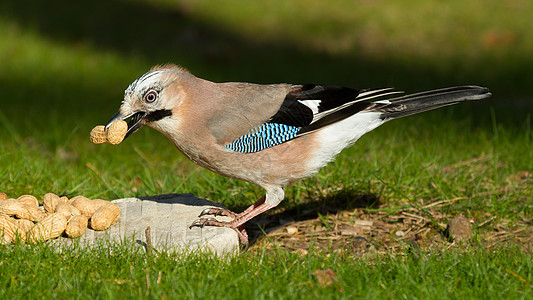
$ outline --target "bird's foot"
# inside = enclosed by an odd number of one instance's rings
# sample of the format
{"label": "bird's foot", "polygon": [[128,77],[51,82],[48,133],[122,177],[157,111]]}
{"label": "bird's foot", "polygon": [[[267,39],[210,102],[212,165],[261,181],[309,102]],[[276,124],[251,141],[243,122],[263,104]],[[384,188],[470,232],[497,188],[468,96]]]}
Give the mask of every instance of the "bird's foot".
{"label": "bird's foot", "polygon": [[226,216],[235,219],[237,216],[237,214],[227,209],[219,208],[206,208],[200,213],[199,217],[201,217],[207,215],[222,216]]}
{"label": "bird's foot", "polygon": [[[244,224],[251,219],[259,214],[272,208],[272,205],[265,203],[266,196],[263,196],[255,203],[239,214],[234,213],[226,209],[214,208],[208,208],[202,211],[199,217],[200,219],[194,221],[189,228],[195,227],[212,226],[232,228],[237,232],[241,244],[246,248],[249,244],[248,239],[248,235],[244,227]],[[213,218],[201,218],[204,215],[227,216],[233,218],[233,220],[228,222],[220,221]]]}
{"label": "bird's foot", "polygon": [[[240,242],[244,249],[248,247],[249,242],[248,239],[248,235],[245,229],[243,224],[239,224],[235,220],[229,222],[219,221],[214,218],[201,218],[194,221],[189,227],[190,230],[194,227],[199,227],[201,228],[205,226],[210,226],[223,227],[230,228],[236,231]],[[212,212],[208,213],[203,213],[210,209],[206,209],[199,215],[202,216],[208,214],[223,215],[225,214],[216,214]],[[237,215],[231,211],[225,210],[230,213],[235,217]]]}

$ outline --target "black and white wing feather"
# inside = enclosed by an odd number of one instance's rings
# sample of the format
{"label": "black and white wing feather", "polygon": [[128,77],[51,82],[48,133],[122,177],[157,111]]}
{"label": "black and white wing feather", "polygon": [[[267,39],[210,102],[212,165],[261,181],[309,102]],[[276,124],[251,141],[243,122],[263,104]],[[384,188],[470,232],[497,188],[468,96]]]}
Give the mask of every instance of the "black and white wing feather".
{"label": "black and white wing feather", "polygon": [[308,134],[362,112],[380,112],[383,120],[401,117],[453,104],[464,101],[481,99],[491,96],[487,88],[476,86],[459,86],[397,97],[393,96],[402,93],[391,88],[357,90],[349,88],[329,85],[307,85],[293,85],[291,90],[286,96],[277,113],[267,122],[225,146],[227,150],[245,153],[257,152],[280,144],[303,135]]}
{"label": "black and white wing feather", "polygon": [[342,120],[368,108],[372,107],[374,103],[383,97],[401,93],[390,88],[358,90],[344,87],[326,85],[295,85],[290,93],[286,97],[278,113],[271,118],[270,123],[277,123],[300,127],[299,135],[309,133],[331,124]]}

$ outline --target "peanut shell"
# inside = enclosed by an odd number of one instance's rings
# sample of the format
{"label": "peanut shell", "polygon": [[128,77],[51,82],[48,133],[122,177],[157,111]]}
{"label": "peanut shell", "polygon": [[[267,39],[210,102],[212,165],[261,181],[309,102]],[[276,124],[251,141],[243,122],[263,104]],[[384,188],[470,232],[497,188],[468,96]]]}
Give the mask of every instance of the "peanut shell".
{"label": "peanut shell", "polygon": [[76,215],[80,215],[81,214],[79,210],[71,205],[70,205],[65,202],[59,201],[54,212],[56,213],[60,213],[62,215],[68,220],[72,217]]}
{"label": "peanut shell", "polygon": [[15,223],[17,227],[16,230],[15,234],[15,238],[19,238],[22,242],[25,242],[27,238],[27,233],[34,225],[35,224],[31,221],[26,219],[14,219]]}
{"label": "peanut shell", "polygon": [[91,200],[87,198],[83,197],[74,200],[71,205],[75,207],[79,210],[81,214],[87,216],[85,217],[91,218],[94,213],[101,207],[109,204],[110,202],[105,200],[97,199]]}
{"label": "peanut shell", "polygon": [[67,225],[67,221],[64,216],[59,213],[54,213],[49,215],[41,221],[34,225],[27,234],[28,242],[35,243],[59,237],[65,230]]}
{"label": "peanut shell", "polygon": [[23,204],[24,212],[19,214],[16,214],[17,217],[23,219],[27,219],[34,222],[39,221],[45,218],[46,214],[43,209],[38,206],[34,205],[29,205]]}
{"label": "peanut shell", "polygon": [[87,227],[88,223],[88,219],[86,216],[82,215],[74,215],[68,222],[65,232],[69,238],[76,238],[81,236],[84,232]]}
{"label": "peanut shell", "polygon": [[35,224],[31,221],[26,219],[14,219],[15,223],[20,230],[25,233],[29,231]]}
{"label": "peanut shell", "polygon": [[14,219],[6,215],[2,214],[0,214],[0,244],[7,244],[12,242],[15,236],[15,233],[17,229]]}
{"label": "peanut shell", "polygon": [[39,202],[38,202],[37,198],[32,195],[21,195],[17,200],[22,203],[24,204],[31,205],[39,206]]}
{"label": "peanut shell", "polygon": [[0,192],[0,201],[7,200],[8,198],[7,194],[2,192],[1,194]]}
{"label": "peanut shell", "polygon": [[0,203],[0,213],[2,213],[11,216],[18,215],[16,216],[20,218],[24,218],[27,216],[25,215],[22,217],[18,216],[24,214],[26,210],[24,207],[24,205],[20,202],[14,199],[8,199],[1,202]]}
{"label": "peanut shell", "polygon": [[11,216],[15,216],[22,219],[28,219],[32,221],[39,221],[45,217],[45,213],[38,206],[34,205],[28,205],[18,201],[14,199],[8,199],[0,202],[0,213],[2,213]]}
{"label": "peanut shell", "polygon": [[105,130],[105,126],[101,125],[98,125],[93,128],[90,133],[90,139],[92,143],[97,144],[103,144],[107,143],[107,135]]}
{"label": "peanut shell", "polygon": [[122,120],[117,120],[112,123],[111,124],[107,130],[107,141],[111,144],[116,145],[122,142],[127,132],[128,128],[127,122],[126,122]]}
{"label": "peanut shell", "polygon": [[49,214],[54,212],[58,203],[60,200],[59,196],[53,193],[48,193],[44,195],[43,200],[43,206],[46,213]]}
{"label": "peanut shell", "polygon": [[76,196],[70,199],[72,201],[81,200],[85,201],[89,200],[90,202],[90,199],[84,196],[80,195],[79,195],[77,196]]}
{"label": "peanut shell", "polygon": [[91,228],[95,230],[105,230],[119,219],[120,215],[120,211],[119,207],[115,204],[111,203],[111,204],[102,207],[95,212],[91,218]]}
{"label": "peanut shell", "polygon": [[73,201],[77,200],[78,199],[83,199],[90,200],[90,199],[84,196],[78,195],[80,196],[76,196],[72,198],[67,201],[68,204],[72,205]]}

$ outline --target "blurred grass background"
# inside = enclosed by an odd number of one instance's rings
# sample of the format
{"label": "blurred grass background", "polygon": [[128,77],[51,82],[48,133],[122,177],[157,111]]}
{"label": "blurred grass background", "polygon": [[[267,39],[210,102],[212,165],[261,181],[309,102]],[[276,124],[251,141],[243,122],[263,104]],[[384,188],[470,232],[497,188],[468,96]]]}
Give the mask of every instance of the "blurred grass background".
{"label": "blurred grass background", "polygon": [[[372,145],[355,146],[350,155],[371,155],[378,169],[381,161],[387,163],[386,152],[379,152],[416,134],[420,144],[411,143],[403,150],[408,154],[414,147],[420,152],[431,135],[433,144],[461,142],[475,135],[484,140],[462,157],[442,152],[446,164],[467,157],[474,152],[489,153],[498,141],[492,138],[502,129],[511,153],[496,152],[512,161],[514,155],[525,155],[510,169],[529,169],[532,101],[530,91],[533,80],[533,33],[530,29],[533,2],[524,0],[490,1],[347,1],[289,1],[277,0],[244,2],[232,0],[74,1],[5,1],[0,2],[0,90],[2,94],[0,111],[1,189],[8,193],[42,194],[51,191],[68,195],[83,194],[94,197],[112,198],[151,193],[178,192],[194,192],[202,196],[220,197],[213,187],[236,185],[239,189],[243,184],[213,176],[188,162],[158,133],[145,128],[118,147],[91,145],[87,137],[92,126],[106,122],[118,108],[125,88],[153,65],[170,62],[182,65],[198,76],[215,81],[283,82],[336,84],[357,88],[389,86],[412,92],[458,84],[478,84],[490,87],[495,96],[487,101],[466,104],[398,121],[380,128]],[[252,187],[246,187],[255,198],[262,192]],[[341,160],[338,164],[345,168],[353,159]],[[516,148],[511,145],[517,137],[520,142]],[[425,157],[436,154],[428,149]],[[449,145],[448,150],[462,147]],[[353,165],[354,169],[369,166]]]}

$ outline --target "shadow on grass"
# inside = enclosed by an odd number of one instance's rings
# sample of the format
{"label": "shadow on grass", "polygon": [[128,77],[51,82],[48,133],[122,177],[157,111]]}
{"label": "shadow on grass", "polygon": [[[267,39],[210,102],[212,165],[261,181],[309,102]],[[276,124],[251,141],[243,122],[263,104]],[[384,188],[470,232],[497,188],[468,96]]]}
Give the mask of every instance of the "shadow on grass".
{"label": "shadow on grass", "polygon": [[[333,215],[341,211],[351,211],[355,209],[376,208],[380,206],[379,196],[372,193],[366,193],[353,189],[348,189],[339,191],[318,199],[306,202],[282,211],[275,213],[265,213],[257,217],[246,224],[246,228],[250,235],[250,244],[252,244],[262,236],[263,230],[267,230],[287,223],[300,222],[318,218],[329,214]],[[240,207],[234,210],[238,212],[246,208]]]}

